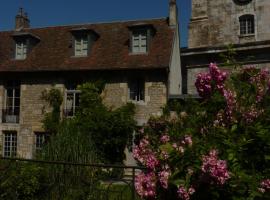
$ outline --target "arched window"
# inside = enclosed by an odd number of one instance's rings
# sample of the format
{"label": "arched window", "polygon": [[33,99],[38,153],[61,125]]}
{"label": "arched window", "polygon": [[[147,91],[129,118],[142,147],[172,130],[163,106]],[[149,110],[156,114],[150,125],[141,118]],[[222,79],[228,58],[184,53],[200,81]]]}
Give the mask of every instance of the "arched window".
{"label": "arched window", "polygon": [[247,14],[249,15],[244,15],[240,17],[239,16],[240,30],[240,35],[254,34],[255,32],[255,26],[254,19],[254,15],[253,15]]}

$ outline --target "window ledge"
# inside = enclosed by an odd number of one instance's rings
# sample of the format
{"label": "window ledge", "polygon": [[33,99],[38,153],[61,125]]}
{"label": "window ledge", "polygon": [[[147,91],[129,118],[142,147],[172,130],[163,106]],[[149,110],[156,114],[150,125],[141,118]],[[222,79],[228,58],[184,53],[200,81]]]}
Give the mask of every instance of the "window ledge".
{"label": "window ledge", "polygon": [[140,101],[133,100],[129,100],[127,101],[136,105],[140,105],[145,106],[148,104],[144,101],[140,100]]}
{"label": "window ledge", "polygon": [[71,58],[84,58],[89,56],[87,55],[83,55],[77,56],[73,55],[75,56],[71,56]]}
{"label": "window ledge", "polygon": [[128,54],[132,56],[133,55],[148,55],[148,52],[135,53],[131,52]]}
{"label": "window ledge", "polygon": [[255,37],[255,34],[243,34],[238,36],[240,37],[238,38],[244,38],[251,37]]}

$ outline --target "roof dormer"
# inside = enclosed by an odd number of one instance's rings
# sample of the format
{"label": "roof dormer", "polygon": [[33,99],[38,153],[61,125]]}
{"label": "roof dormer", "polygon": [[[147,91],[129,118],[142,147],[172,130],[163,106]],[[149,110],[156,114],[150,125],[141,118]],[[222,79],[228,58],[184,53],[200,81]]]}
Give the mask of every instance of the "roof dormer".
{"label": "roof dormer", "polygon": [[94,31],[90,29],[84,28],[75,28],[77,29],[72,29],[71,31],[73,38],[73,56],[76,57],[85,57],[89,55],[91,51],[93,45],[96,40],[98,39],[99,35]]}
{"label": "roof dormer", "polygon": [[151,24],[136,24],[128,27],[130,31],[130,53],[133,54],[145,54],[149,52],[150,47],[152,38],[156,32],[154,28]]}
{"label": "roof dormer", "polygon": [[26,59],[28,54],[30,53],[32,49],[40,40],[40,38],[28,32],[15,32],[12,36],[14,40],[15,45],[14,45],[15,50],[14,59],[18,60],[22,60]]}

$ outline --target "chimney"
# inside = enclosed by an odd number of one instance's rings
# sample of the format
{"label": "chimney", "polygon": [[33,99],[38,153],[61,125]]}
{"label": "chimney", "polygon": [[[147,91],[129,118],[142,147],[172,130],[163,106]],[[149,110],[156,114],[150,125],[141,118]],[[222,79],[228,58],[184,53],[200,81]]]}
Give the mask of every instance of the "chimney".
{"label": "chimney", "polygon": [[24,12],[23,8],[20,8],[18,14],[16,15],[15,22],[15,28],[16,30],[20,30],[26,28],[30,28],[30,20],[29,20],[26,12]]}
{"label": "chimney", "polygon": [[176,26],[178,22],[178,10],[176,0],[169,0],[169,25],[172,26]]}

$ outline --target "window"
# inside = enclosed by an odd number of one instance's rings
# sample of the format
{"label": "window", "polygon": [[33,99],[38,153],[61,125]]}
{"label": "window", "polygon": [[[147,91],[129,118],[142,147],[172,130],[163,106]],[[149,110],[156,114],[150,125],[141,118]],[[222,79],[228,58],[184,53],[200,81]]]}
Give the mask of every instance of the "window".
{"label": "window", "polygon": [[16,41],[16,46],[15,59],[21,60],[26,59],[27,53],[27,45],[26,40],[19,40],[21,41]]}
{"label": "window", "polygon": [[36,132],[35,135],[35,146],[36,154],[40,153],[43,147],[48,141],[49,138],[49,134],[44,132]]}
{"label": "window", "polygon": [[240,35],[244,35],[253,34],[255,33],[254,20],[254,15],[244,15],[239,18],[240,26]]}
{"label": "window", "polygon": [[69,86],[66,90],[65,99],[65,111],[64,113],[66,117],[70,117],[74,116],[79,105],[79,101],[80,91],[75,88],[77,87],[73,86]]}
{"label": "window", "polygon": [[8,81],[6,86],[5,95],[5,109],[3,112],[3,122],[6,123],[19,123],[20,104],[20,85],[19,81]]}
{"label": "window", "polygon": [[89,47],[88,42],[89,44],[88,36],[86,33],[85,35],[77,36],[76,35],[74,40],[75,45],[74,50],[75,51],[74,55],[77,56],[87,56],[88,54],[88,45]]}
{"label": "window", "polygon": [[144,29],[140,30],[134,30],[132,33],[132,53],[146,53],[147,51],[147,29],[143,30]]}
{"label": "window", "polygon": [[3,148],[4,152],[4,157],[15,157],[17,153],[17,133],[15,132],[4,132],[4,146],[3,144],[4,150]]}
{"label": "window", "polygon": [[144,95],[145,91],[144,93],[145,87],[144,80],[142,79],[136,79],[129,83],[129,99],[135,101],[144,101]]}

